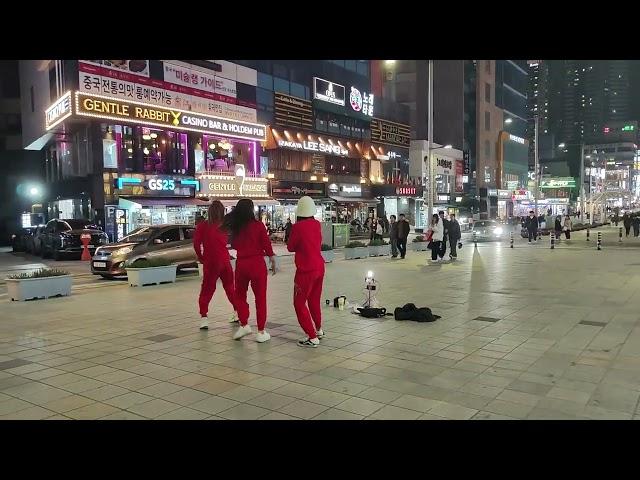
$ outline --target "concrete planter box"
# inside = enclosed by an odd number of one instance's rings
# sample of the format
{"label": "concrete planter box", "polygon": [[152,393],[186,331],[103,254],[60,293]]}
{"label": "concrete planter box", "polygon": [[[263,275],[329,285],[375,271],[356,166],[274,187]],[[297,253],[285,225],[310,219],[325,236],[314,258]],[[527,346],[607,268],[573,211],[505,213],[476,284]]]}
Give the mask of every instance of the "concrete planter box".
{"label": "concrete planter box", "polygon": [[6,282],[9,299],[16,301],[22,301],[39,298],[47,298],[57,296],[67,296],[71,294],[72,279],[72,275],[63,275],[59,276],[24,279],[6,279]]}
{"label": "concrete planter box", "polygon": [[376,256],[386,256],[390,255],[391,250],[391,246],[389,245],[381,245],[379,246],[369,246],[367,247],[369,256],[375,257]]}
{"label": "concrete planter box", "polygon": [[325,251],[321,251],[321,254],[323,258],[325,263],[330,263],[334,260],[335,256],[335,254],[333,250],[329,250]]}
{"label": "concrete planter box", "polygon": [[344,251],[345,256],[345,260],[363,258],[368,258],[369,254],[368,247],[357,247],[355,248],[345,248]]}
{"label": "concrete planter box", "polygon": [[428,243],[430,242],[411,242],[409,249],[412,251],[427,251],[428,249]]}
{"label": "concrete planter box", "polygon": [[165,266],[145,268],[134,268],[128,267],[126,270],[130,286],[140,286],[167,283],[175,283],[177,266],[175,265],[168,265],[170,266]]}

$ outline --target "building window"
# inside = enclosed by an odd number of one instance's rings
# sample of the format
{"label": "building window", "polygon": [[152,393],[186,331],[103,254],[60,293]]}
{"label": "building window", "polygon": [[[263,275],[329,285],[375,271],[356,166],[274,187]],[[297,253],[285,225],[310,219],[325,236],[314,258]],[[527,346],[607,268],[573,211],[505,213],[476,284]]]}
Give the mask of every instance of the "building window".
{"label": "building window", "polygon": [[257,72],[257,86],[268,90],[273,90],[273,78],[271,75],[265,74],[261,72]]}
{"label": "building window", "polygon": [[356,72],[356,61],[354,60],[345,60],[345,68],[351,71]]}
{"label": "building window", "polygon": [[491,101],[491,86],[489,83],[485,83],[485,102],[490,103]]}
{"label": "building window", "polygon": [[290,94],[290,85],[288,80],[285,80],[280,78],[274,77],[274,91],[286,94]]}
{"label": "building window", "polygon": [[491,147],[490,142],[489,140],[485,140],[484,145],[484,154],[486,159],[489,160],[490,160],[491,154]]}
{"label": "building window", "polygon": [[290,89],[291,95],[300,98],[305,98],[305,87],[302,85],[297,83],[291,82],[290,87]]}
{"label": "building window", "polygon": [[485,111],[484,117],[485,130],[488,131],[491,129],[490,111]]}

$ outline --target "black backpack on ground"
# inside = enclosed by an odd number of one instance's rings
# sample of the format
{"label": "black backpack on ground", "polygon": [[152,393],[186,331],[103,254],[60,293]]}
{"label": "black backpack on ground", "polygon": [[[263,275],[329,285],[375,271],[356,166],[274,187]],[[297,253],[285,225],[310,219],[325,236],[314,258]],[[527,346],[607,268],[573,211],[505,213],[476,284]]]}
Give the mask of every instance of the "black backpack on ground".
{"label": "black backpack on ground", "polygon": [[413,303],[409,303],[401,307],[397,307],[394,311],[395,320],[407,320],[419,322],[432,322],[442,317],[433,314],[430,308],[426,307],[418,308]]}
{"label": "black backpack on ground", "polygon": [[361,316],[367,318],[378,318],[383,317],[387,314],[385,308],[380,308],[365,307],[361,308],[356,308]]}

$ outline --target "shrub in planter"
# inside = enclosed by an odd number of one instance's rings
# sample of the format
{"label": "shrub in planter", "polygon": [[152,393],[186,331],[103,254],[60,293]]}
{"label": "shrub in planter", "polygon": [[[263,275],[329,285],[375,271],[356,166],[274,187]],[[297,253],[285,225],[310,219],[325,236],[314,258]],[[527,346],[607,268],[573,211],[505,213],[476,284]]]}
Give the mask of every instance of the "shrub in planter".
{"label": "shrub in planter", "polygon": [[321,254],[323,258],[325,263],[331,263],[334,259],[335,255],[332,246],[326,244],[322,244],[321,247]]}
{"label": "shrub in planter", "polygon": [[167,259],[161,258],[155,259],[139,259],[126,266],[126,270],[130,286],[140,286],[167,283],[174,283],[176,280],[176,275],[177,265],[170,263]]}
{"label": "shrub in planter", "polygon": [[67,296],[71,294],[72,277],[67,271],[56,269],[41,269],[28,273],[22,273],[9,276],[6,280],[8,295],[12,300],[22,301],[37,298],[47,298],[55,296]]}
{"label": "shrub in planter", "polygon": [[369,256],[383,256],[390,255],[390,244],[380,239],[375,239],[369,242],[368,249]]}
{"label": "shrub in planter", "polygon": [[412,241],[411,246],[412,250],[417,251],[427,251],[428,249],[428,242],[426,241],[426,237],[422,235],[417,235]]}
{"label": "shrub in planter", "polygon": [[367,258],[369,255],[368,247],[363,243],[358,241],[354,241],[348,243],[345,247],[344,251],[346,260],[351,259],[363,258]]}

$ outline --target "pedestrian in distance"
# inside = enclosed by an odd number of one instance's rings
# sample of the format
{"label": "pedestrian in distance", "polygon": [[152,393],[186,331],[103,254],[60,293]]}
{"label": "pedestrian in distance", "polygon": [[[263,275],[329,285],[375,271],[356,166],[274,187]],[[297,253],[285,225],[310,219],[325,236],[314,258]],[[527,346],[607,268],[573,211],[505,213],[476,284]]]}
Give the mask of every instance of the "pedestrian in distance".
{"label": "pedestrian in distance", "polygon": [[234,275],[231,265],[229,252],[227,248],[227,234],[222,227],[224,216],[224,206],[220,201],[214,200],[208,208],[208,217],[206,221],[201,221],[196,227],[193,240],[193,245],[198,259],[203,266],[203,277],[198,301],[201,318],[200,330],[208,330],[208,312],[209,304],[215,292],[218,278],[220,279],[228,299],[233,308],[233,313],[231,317],[231,322],[237,321]]}
{"label": "pedestrian in distance", "polygon": [[233,336],[234,341],[252,333],[251,328],[248,324],[249,312],[249,306],[247,302],[247,292],[250,284],[254,294],[256,310],[258,332],[255,340],[260,343],[268,341],[271,337],[265,329],[267,313],[267,281],[268,273],[264,258],[269,256],[271,273],[276,274],[275,256],[264,224],[255,218],[254,205],[250,199],[240,199],[233,211],[225,217],[224,224],[232,236],[232,246],[237,252],[235,278],[236,302],[240,326]]}
{"label": "pedestrian in distance", "polygon": [[396,216],[392,214],[390,217],[390,226],[389,231],[391,248],[392,258],[397,258],[398,254],[398,224],[396,221]]}
{"label": "pedestrian in distance", "polygon": [[437,214],[433,214],[429,230],[430,230],[431,242],[430,240],[431,250],[431,259],[432,263],[440,263],[444,261],[441,246],[444,236],[444,226],[442,218]]}
{"label": "pedestrian in distance", "polygon": [[378,240],[382,240],[383,238],[383,234],[384,230],[382,225],[382,221],[383,220],[379,219],[376,221],[376,225],[374,239]]}
{"label": "pedestrian in distance", "polygon": [[554,229],[555,231],[555,238],[559,240],[561,236],[563,228],[561,215],[557,215],[555,219]]}
{"label": "pedestrian in distance", "polygon": [[377,221],[374,217],[371,221],[370,226],[370,241],[374,240],[376,238],[377,230]]}
{"label": "pedestrian in distance", "polygon": [[568,241],[571,237],[571,233],[573,225],[572,221],[569,215],[566,215],[563,224],[563,228],[565,235],[565,237]]}
{"label": "pedestrian in distance", "polygon": [[455,214],[451,214],[449,220],[448,235],[450,247],[450,258],[453,260],[457,259],[457,244],[461,238],[461,231],[459,223],[456,218]]}
{"label": "pedestrian in distance", "polygon": [[632,224],[632,220],[629,214],[626,212],[623,216],[623,224],[625,228],[626,236],[627,238],[629,235]]}
{"label": "pedestrian in distance", "polygon": [[287,244],[291,233],[292,225],[291,219],[289,218],[288,218],[286,224],[285,222],[284,231],[285,232],[284,241]]}
{"label": "pedestrian in distance", "polygon": [[632,217],[632,219],[633,233],[634,237],[638,237],[640,234],[640,215],[637,214]]}
{"label": "pedestrian in distance", "polygon": [[443,234],[443,238],[440,247],[441,250],[439,254],[440,258],[444,258],[445,254],[446,254],[448,234],[449,221],[445,217],[445,211],[439,211],[440,219],[444,229]]}
{"label": "pedestrian in distance", "polygon": [[298,341],[298,345],[304,347],[318,347],[320,339],[325,335],[322,329],[321,308],[321,299],[325,269],[324,259],[321,254],[322,235],[321,224],[314,218],[315,206],[313,199],[304,195],[298,202],[296,212],[296,222],[292,229],[291,236],[287,245],[288,251],[295,252],[295,259],[296,271],[294,279],[294,308],[300,325],[307,337]]}
{"label": "pedestrian in distance", "polygon": [[526,221],[526,227],[528,234],[528,241],[530,245],[532,241],[537,242],[538,219],[535,215],[533,211],[529,211],[529,216]]}
{"label": "pedestrian in distance", "polygon": [[398,245],[398,249],[401,255],[401,259],[405,259],[407,248],[407,244],[408,236],[410,232],[410,224],[406,219],[404,214],[400,214],[398,223],[397,227],[398,235],[397,233],[398,239],[397,241]]}

